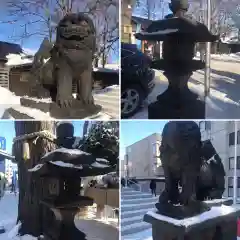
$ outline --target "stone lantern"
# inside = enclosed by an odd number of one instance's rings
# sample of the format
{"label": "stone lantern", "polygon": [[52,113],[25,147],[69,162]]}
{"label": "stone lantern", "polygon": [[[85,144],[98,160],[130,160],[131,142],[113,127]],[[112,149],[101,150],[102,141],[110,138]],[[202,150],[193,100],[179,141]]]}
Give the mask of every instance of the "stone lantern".
{"label": "stone lantern", "polygon": [[53,219],[45,219],[47,223],[44,228],[44,238],[51,240],[86,240],[85,234],[77,229],[74,223],[74,217],[81,208],[93,205],[93,199],[89,197],[81,195],[81,178],[85,177],[101,175],[114,171],[110,166],[108,160],[97,159],[91,154],[82,151],[78,149],[70,149],[65,147],[71,147],[74,141],[73,132],[73,127],[71,123],[62,123],[57,126],[57,139],[54,141],[61,147],[44,155],[41,160],[42,164],[38,164],[33,168],[28,171],[35,175],[35,178],[42,182],[43,190],[43,198],[41,199],[41,203],[53,212]]}
{"label": "stone lantern", "polygon": [[193,72],[197,70],[205,68],[205,62],[193,59],[194,57],[195,45],[198,41],[202,43],[216,41],[219,37],[210,33],[205,25],[192,19],[186,15],[188,4],[182,9],[180,5],[176,5],[175,9],[172,8],[173,3],[182,1],[176,0],[170,4],[171,10],[175,13],[172,15],[168,15],[164,20],[154,21],[149,25],[145,32],[139,33],[136,34],[136,38],[140,40],[163,41],[163,48],[162,59],[158,60],[152,62],[152,68],[162,70],[169,83],[167,90],[157,97],[157,101],[149,105],[148,110],[148,119],[201,119],[205,118],[205,102],[196,94],[190,91],[188,87],[188,82]]}

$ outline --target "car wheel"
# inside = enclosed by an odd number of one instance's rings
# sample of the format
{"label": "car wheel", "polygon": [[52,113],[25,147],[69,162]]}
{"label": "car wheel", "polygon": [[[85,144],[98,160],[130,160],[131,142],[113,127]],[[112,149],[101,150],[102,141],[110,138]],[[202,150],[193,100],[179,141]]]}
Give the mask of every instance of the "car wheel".
{"label": "car wheel", "polygon": [[144,98],[143,90],[142,90],[140,86],[134,85],[130,85],[122,90],[121,97],[121,114],[122,118],[128,118],[132,116],[137,112],[138,112],[142,105]]}

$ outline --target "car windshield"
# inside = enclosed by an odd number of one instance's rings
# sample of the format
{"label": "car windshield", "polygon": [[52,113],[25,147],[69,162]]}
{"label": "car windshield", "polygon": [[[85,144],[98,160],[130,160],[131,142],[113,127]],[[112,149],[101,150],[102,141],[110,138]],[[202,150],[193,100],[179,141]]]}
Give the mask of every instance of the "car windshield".
{"label": "car windshield", "polygon": [[[148,56],[138,49],[136,44],[124,43],[122,43],[121,46],[122,46],[121,55],[121,60],[123,67],[125,64],[128,65],[130,64],[132,66],[133,61],[135,66],[136,65],[139,66],[143,64],[146,65],[148,65],[149,64],[151,60]],[[134,57],[134,60],[131,58]]]}

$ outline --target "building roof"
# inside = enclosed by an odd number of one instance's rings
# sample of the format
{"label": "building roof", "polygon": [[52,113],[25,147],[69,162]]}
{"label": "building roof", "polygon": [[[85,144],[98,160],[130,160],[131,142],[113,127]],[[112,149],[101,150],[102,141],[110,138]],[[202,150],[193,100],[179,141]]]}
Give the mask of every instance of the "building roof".
{"label": "building roof", "polygon": [[132,16],[132,21],[137,24],[140,24],[146,26],[150,25],[152,22],[153,21],[145,18],[134,16]]}
{"label": "building roof", "polygon": [[2,156],[7,159],[11,160],[15,160],[15,157],[6,152],[2,150],[0,150],[0,156]]}
{"label": "building roof", "polygon": [[18,44],[12,43],[1,41],[0,42],[0,59],[6,59],[6,56],[10,54],[19,54],[23,52],[23,51],[20,45]]}

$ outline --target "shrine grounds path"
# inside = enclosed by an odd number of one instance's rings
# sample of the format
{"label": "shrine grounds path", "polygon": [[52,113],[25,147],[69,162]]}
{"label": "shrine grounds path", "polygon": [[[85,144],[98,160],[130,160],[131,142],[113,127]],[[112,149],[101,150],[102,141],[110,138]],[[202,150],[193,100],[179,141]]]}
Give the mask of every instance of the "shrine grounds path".
{"label": "shrine grounds path", "polygon": [[[18,194],[17,196],[7,191],[4,195],[0,200],[0,227],[4,225],[6,232],[0,235],[0,240],[4,240],[11,239],[18,240],[22,239],[37,240],[37,238],[32,237],[28,235],[23,237],[15,237],[17,232],[16,223],[18,211]],[[87,235],[87,240],[119,240],[119,234],[118,229],[108,224],[105,224],[99,221],[93,220],[89,220],[81,219],[83,220],[75,219],[75,224],[78,229],[83,232]]]}
{"label": "shrine grounds path", "polygon": [[[210,95],[207,99],[206,103],[206,119],[240,119],[240,93],[239,95],[240,87],[240,58],[228,58],[226,59],[222,58],[212,57],[211,62],[211,84]],[[168,84],[167,80],[164,76],[161,71],[155,70],[156,74],[155,81],[156,85],[153,91],[149,96],[142,110],[133,117],[135,119],[142,119],[147,118],[147,105],[151,102],[155,101],[156,97],[160,94],[166,89]],[[192,91],[197,92],[204,99],[204,71],[200,71],[194,72],[189,83],[189,87]]]}

